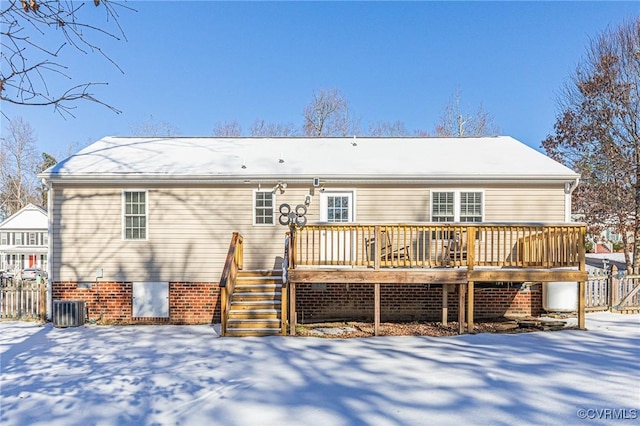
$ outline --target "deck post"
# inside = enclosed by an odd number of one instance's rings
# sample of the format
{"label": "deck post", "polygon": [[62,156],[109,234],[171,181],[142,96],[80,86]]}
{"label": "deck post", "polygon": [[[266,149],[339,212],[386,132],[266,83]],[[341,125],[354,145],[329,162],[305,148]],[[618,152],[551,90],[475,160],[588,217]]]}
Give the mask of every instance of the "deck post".
{"label": "deck post", "polygon": [[473,333],[474,327],[474,281],[469,281],[466,286],[467,288],[467,333]]}
{"label": "deck post", "polygon": [[[586,330],[586,324],[585,311],[586,305],[585,301],[586,293],[586,282],[583,280],[578,282],[578,328],[582,330]],[[579,257],[579,269],[582,273],[586,271],[586,257],[585,255],[586,251],[585,247],[586,231],[586,227],[582,227],[580,230],[580,236],[578,249]]]}
{"label": "deck post", "polygon": [[221,288],[221,336],[226,336],[227,316],[228,309],[227,304],[227,287],[225,286]]}
{"label": "deck post", "polygon": [[374,335],[377,336],[379,335],[380,319],[380,283],[374,283],[374,306],[375,304],[374,313]]}
{"label": "deck post", "polygon": [[466,285],[461,283],[458,287],[458,330],[459,334],[464,334],[465,314],[465,301]]}
{"label": "deck post", "polygon": [[289,287],[286,282],[282,282],[281,293],[281,335],[286,336],[287,334],[287,327],[289,323],[288,318],[288,291]]}
{"label": "deck post", "polygon": [[[474,281],[468,281],[467,286],[467,333],[473,333],[474,327]],[[476,229],[470,226],[467,231],[467,263],[469,272],[473,271],[475,263],[475,239]]]}
{"label": "deck post", "polygon": [[375,234],[374,238],[375,244],[375,248],[373,256],[374,256],[374,270],[379,270],[380,268],[381,246],[381,233],[380,226],[376,225],[374,229]]}
{"label": "deck post", "polygon": [[586,307],[585,300],[585,281],[579,281],[578,284],[578,327],[581,331],[586,329],[585,308]]}
{"label": "deck post", "polygon": [[289,285],[290,289],[289,296],[289,327],[291,336],[295,336],[296,334],[297,319],[296,304],[296,282],[290,282]]}
{"label": "deck post", "polygon": [[448,320],[448,297],[449,285],[447,284],[443,284],[442,287],[442,321],[441,321],[443,326],[447,326]]}

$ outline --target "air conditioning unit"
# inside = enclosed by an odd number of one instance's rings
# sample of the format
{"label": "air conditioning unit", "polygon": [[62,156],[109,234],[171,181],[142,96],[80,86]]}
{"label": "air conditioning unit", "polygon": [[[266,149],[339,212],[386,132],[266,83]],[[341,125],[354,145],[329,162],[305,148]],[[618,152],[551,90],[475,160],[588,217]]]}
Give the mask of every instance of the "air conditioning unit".
{"label": "air conditioning unit", "polygon": [[77,327],[85,324],[86,318],[86,309],[84,301],[76,300],[61,300],[57,301],[53,301],[53,321],[54,327]]}

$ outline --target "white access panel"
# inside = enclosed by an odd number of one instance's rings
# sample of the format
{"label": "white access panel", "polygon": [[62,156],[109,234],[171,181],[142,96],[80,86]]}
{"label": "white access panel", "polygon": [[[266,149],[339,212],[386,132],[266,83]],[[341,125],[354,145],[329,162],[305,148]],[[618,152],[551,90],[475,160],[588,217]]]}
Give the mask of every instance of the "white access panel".
{"label": "white access panel", "polygon": [[132,295],[132,317],[137,318],[151,317],[154,318],[169,318],[169,282],[133,282]]}

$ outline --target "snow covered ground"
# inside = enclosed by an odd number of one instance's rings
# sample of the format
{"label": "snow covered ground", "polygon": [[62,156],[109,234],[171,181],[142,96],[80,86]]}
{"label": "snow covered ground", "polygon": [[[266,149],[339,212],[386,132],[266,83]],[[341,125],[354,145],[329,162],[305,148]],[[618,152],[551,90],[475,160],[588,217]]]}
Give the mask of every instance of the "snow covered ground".
{"label": "snow covered ground", "polygon": [[0,424],[4,426],[39,425],[480,425],[564,425],[639,424],[640,414],[640,315],[587,314],[587,331],[536,332],[521,334],[481,334],[439,338],[421,337],[380,337],[360,339],[335,339],[278,337],[256,338],[217,338],[215,326],[91,326],[63,329],[18,322],[0,322],[1,398]]}

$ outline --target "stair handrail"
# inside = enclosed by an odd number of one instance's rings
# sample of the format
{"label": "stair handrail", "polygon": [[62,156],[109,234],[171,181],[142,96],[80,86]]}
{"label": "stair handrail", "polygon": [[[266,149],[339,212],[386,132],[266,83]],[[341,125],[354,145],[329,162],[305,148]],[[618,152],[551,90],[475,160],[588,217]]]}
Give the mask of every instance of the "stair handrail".
{"label": "stair handrail", "polygon": [[284,252],[282,264],[282,280],[281,303],[281,334],[286,336],[289,323],[289,311],[290,287],[288,284],[288,271],[291,266],[291,258],[290,256],[292,252],[291,247],[291,233],[287,232],[285,235],[284,248]]}
{"label": "stair handrail", "polygon": [[228,317],[229,313],[230,299],[233,294],[238,270],[243,270],[243,236],[237,232],[233,232],[219,284],[221,292],[221,335],[226,336]]}

